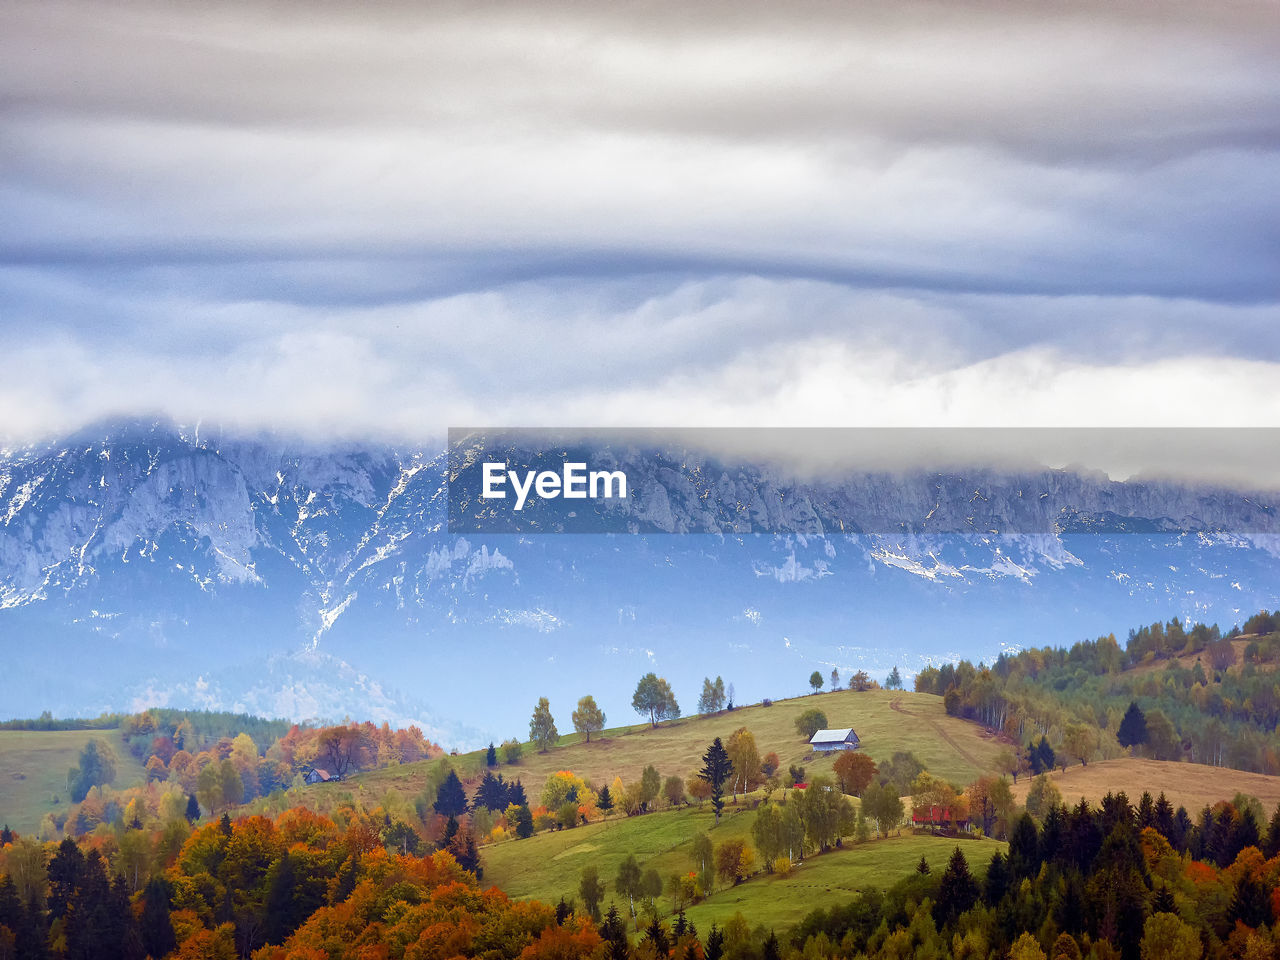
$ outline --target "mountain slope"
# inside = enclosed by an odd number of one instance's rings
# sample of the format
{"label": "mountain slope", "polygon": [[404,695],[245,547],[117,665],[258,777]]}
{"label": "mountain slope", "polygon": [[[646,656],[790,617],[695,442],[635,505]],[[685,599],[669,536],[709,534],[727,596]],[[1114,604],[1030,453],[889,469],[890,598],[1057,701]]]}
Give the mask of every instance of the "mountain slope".
{"label": "mountain slope", "polygon": [[[890,482],[867,474],[801,483],[759,466],[692,458],[679,462],[633,450],[626,463],[648,502],[635,536],[448,533],[446,451],[365,444],[318,446],[136,422],[96,426],[60,442],[0,453],[0,637],[21,680],[4,688],[7,711],[91,714],[155,703],[255,711],[298,718],[356,716],[422,724],[431,737],[464,747],[520,733],[536,696],[548,695],[561,718],[584,691],[621,689],[615,678],[656,670],[669,677],[686,706],[706,673],[736,680],[742,700],[801,691],[810,671],[866,669],[879,677],[896,663],[909,675],[925,663],[962,656],[986,659],[1028,643],[1063,642],[1175,613],[1229,623],[1262,606],[1279,606],[1280,553],[1271,534],[1255,533],[1273,507],[1228,491],[1197,491],[1166,484],[1122,484],[1066,472],[911,476]],[[963,523],[981,486],[983,518],[1012,533],[933,534],[937,522]],[[839,533],[841,517],[912,519],[900,532]],[[742,516],[707,506],[708,499],[759,504],[742,534]],[[629,714],[628,701],[617,695],[601,704],[616,719]],[[494,707],[473,717],[476,686]],[[667,536],[678,529],[719,531]]]}

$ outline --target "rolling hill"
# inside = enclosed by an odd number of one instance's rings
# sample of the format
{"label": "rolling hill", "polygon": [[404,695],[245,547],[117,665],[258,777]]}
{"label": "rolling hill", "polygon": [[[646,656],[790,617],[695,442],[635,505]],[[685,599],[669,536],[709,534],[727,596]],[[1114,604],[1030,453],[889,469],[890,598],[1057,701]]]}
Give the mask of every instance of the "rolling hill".
{"label": "rolling hill", "polygon": [[44,814],[66,808],[70,801],[66,783],[67,770],[77,765],[80,752],[91,739],[100,738],[108,741],[116,755],[117,774],[113,785],[120,787],[141,783],[145,775],[143,768],[129,752],[118,730],[32,731],[0,730],[0,823],[5,823],[21,833],[35,832]]}
{"label": "rolling hill", "polygon": [[[1085,766],[1075,765],[1048,775],[1061,792],[1065,803],[1073,804],[1083,797],[1096,805],[1107,792],[1125,791],[1135,804],[1144,790],[1156,797],[1162,791],[1174,806],[1184,806],[1193,817],[1203,806],[1230,799],[1237,791],[1260,799],[1268,815],[1280,802],[1280,777],[1200,764],[1139,758],[1122,758],[1093,762]],[[1022,777],[1012,790],[1018,802],[1024,802],[1031,783],[1031,777]]]}
{"label": "rolling hill", "polygon": [[[740,707],[730,711],[663,722],[653,729],[647,724],[611,728],[593,736],[589,744],[575,732],[562,737],[558,746],[540,754],[526,743],[520,762],[495,768],[508,780],[521,779],[534,804],[548,776],[559,770],[571,770],[588,782],[602,787],[618,775],[626,782],[637,780],[646,765],[655,765],[662,775],[689,776],[700,764],[702,755],[714,737],[727,738],[741,726],[752,730],[761,755],[776,751],[784,773],[791,764],[805,765],[807,775],[830,774],[834,755],[814,757],[793,723],[805,709],[822,709],[832,727],[853,727],[862,739],[862,750],[878,761],[888,760],[896,751],[912,751],[931,772],[963,785],[994,769],[994,758],[1004,744],[981,726],[946,715],[940,696],[878,689],[860,693],[844,690]],[[414,796],[427,784],[431,763],[418,763],[366,772],[343,784],[306,786],[296,801],[324,808],[347,796],[381,797],[389,788],[404,796]],[[448,757],[463,779],[479,777],[484,771],[485,750]]]}
{"label": "rolling hill", "polygon": [[[569,830],[539,834],[526,840],[498,844],[483,848],[484,883],[496,885],[510,896],[556,902],[561,896],[575,900],[582,869],[593,864],[607,885],[606,904],[612,899],[625,912],[627,903],[612,890],[618,867],[628,854],[635,854],[643,869],[654,868],[662,878],[690,871],[692,837],[705,831],[716,845],[730,838],[749,838],[754,816],[745,806],[729,807],[717,828],[709,806],[660,812],[632,818],[622,817]],[[686,910],[688,918],[704,933],[713,921],[721,924],[739,910],[754,924],[780,928],[795,923],[824,900],[844,903],[864,887],[882,887],[911,872],[924,855],[935,869],[941,869],[959,842],[974,873],[983,874],[992,854],[1007,845],[989,840],[977,841],[905,834],[852,845],[807,859],[788,878],[761,873],[734,887],[718,887],[712,896]]]}

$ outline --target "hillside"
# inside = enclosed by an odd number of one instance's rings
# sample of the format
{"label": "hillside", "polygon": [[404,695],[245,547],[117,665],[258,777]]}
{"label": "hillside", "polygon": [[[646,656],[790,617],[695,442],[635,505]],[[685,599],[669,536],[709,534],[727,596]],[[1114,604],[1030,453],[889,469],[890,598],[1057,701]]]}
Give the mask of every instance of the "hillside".
{"label": "hillside", "polygon": [[89,740],[99,738],[106,740],[115,751],[117,771],[114,787],[125,787],[143,782],[144,769],[128,750],[118,730],[37,731],[0,730],[0,824],[5,822],[21,833],[35,832],[44,814],[68,807],[70,801],[66,787],[66,771],[77,765],[80,752]]}
{"label": "hillside", "polygon": [[[1096,805],[1107,792],[1124,791],[1135,804],[1144,790],[1156,797],[1162,791],[1174,807],[1183,806],[1194,816],[1203,807],[1232,797],[1237,791],[1260,799],[1268,815],[1280,802],[1280,777],[1218,767],[1174,761],[1160,761],[1143,758],[1123,758],[1089,763],[1088,767],[1070,766],[1065,773],[1058,769],[1049,775],[1067,804],[1073,804],[1083,797]],[[1032,778],[1023,776],[1013,788],[1013,794],[1020,803],[1025,801]]]}
{"label": "hillside", "polygon": [[[994,759],[1003,744],[981,726],[945,715],[942,698],[929,694],[875,690],[858,693],[846,690],[776,701],[770,707],[756,704],[717,714],[663,722],[653,729],[647,724],[607,729],[587,743],[577,734],[564,735],[557,747],[539,754],[527,743],[519,763],[496,768],[507,780],[521,779],[534,803],[548,776],[559,770],[572,770],[591,784],[606,785],[617,775],[627,782],[638,779],[645,766],[652,764],[664,775],[689,776],[700,764],[702,755],[714,737],[728,738],[737,728],[746,726],[754,734],[760,753],[777,752],[783,773],[793,764],[804,765],[809,776],[831,772],[834,756],[812,757],[805,740],[795,730],[794,719],[807,709],[822,709],[832,727],[852,726],[862,739],[863,750],[878,762],[886,760],[898,751],[912,751],[931,772],[962,785],[994,769]],[[318,785],[304,788],[295,801],[325,809],[344,796],[360,795],[376,801],[390,788],[405,797],[415,796],[427,783],[430,763],[416,763],[364,773],[341,785]],[[483,774],[484,750],[449,758],[465,780]]]}
{"label": "hillside", "polygon": [[[749,838],[754,814],[744,807],[729,807],[717,828],[709,806],[611,820],[569,830],[539,834],[526,840],[497,844],[483,849],[484,879],[514,897],[556,902],[561,896],[574,900],[583,868],[594,864],[608,887],[607,897],[626,909],[613,890],[617,869],[628,854],[634,854],[644,869],[654,868],[662,878],[690,871],[692,838],[703,831],[718,845],[728,839]],[[797,922],[825,897],[842,904],[865,887],[880,886],[911,873],[923,855],[939,870],[957,845],[956,839],[906,834],[853,845],[808,859],[788,878],[759,874],[735,887],[719,888],[710,898],[687,909],[687,917],[704,933],[714,921],[722,925],[739,910],[753,923],[780,928]],[[982,874],[993,853],[1007,847],[1002,842],[965,840],[959,842],[974,873]]]}

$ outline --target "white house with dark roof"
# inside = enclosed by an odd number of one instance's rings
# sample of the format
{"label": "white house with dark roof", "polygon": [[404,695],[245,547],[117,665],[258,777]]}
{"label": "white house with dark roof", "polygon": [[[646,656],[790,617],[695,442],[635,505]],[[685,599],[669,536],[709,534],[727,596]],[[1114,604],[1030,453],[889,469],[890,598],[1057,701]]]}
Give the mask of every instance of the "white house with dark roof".
{"label": "white house with dark roof", "polygon": [[828,752],[858,749],[860,742],[859,738],[852,728],[826,729],[818,730],[809,741],[810,745],[815,752]]}

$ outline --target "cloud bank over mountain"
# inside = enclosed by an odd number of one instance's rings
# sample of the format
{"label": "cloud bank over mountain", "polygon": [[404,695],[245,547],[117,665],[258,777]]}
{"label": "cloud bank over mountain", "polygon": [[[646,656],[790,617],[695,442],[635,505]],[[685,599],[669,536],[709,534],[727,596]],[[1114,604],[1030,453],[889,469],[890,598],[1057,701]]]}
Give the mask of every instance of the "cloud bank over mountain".
{"label": "cloud bank over mountain", "polygon": [[457,422],[686,424],[692,409],[701,424],[1274,424],[1280,411],[1280,310],[1274,280],[1280,218],[1280,23],[1268,5],[956,4],[650,5],[628,8],[570,3],[520,5],[235,3],[198,7],[139,2],[109,10],[74,0],[0,10],[0,223],[0,326],[8,346],[0,400],[0,437],[53,436],[107,415],[154,414],[323,435],[424,439]]}

